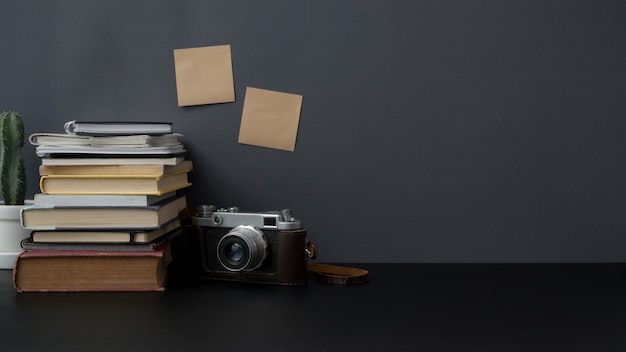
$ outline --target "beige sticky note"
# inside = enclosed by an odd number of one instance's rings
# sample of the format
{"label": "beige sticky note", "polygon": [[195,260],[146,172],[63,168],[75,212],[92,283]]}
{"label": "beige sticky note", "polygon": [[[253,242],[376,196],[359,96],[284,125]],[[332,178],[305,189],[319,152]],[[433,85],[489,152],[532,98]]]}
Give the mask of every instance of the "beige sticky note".
{"label": "beige sticky note", "polygon": [[233,73],[230,45],[200,47],[174,50],[176,84],[178,100],[178,106],[185,106],[231,102],[235,101]]}
{"label": "beige sticky note", "polygon": [[239,135],[239,143],[289,151],[294,151],[295,147],[303,97],[299,95],[247,87],[244,102]]}

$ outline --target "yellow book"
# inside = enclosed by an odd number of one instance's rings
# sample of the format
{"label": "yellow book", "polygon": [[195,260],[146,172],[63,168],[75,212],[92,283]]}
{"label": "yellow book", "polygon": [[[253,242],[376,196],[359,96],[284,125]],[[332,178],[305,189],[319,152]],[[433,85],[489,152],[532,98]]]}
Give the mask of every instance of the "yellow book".
{"label": "yellow book", "polygon": [[188,181],[188,175],[189,169],[159,176],[149,175],[45,175],[40,178],[40,186],[41,192],[49,194],[130,194],[159,195],[181,189],[192,185]]}
{"label": "yellow book", "polygon": [[151,230],[111,230],[107,231],[99,230],[64,230],[32,231],[30,239],[32,243],[41,243],[86,244],[101,244],[108,243],[123,244],[121,243],[144,244],[149,243],[181,227],[181,220],[177,218],[161,227]]}
{"label": "yellow book", "polygon": [[61,175],[65,176],[70,175],[123,175],[146,176],[161,176],[185,170],[190,171],[193,169],[192,160],[185,160],[175,165],[143,165],[139,164],[131,165],[46,165],[40,165],[39,170],[40,176],[55,175]]}

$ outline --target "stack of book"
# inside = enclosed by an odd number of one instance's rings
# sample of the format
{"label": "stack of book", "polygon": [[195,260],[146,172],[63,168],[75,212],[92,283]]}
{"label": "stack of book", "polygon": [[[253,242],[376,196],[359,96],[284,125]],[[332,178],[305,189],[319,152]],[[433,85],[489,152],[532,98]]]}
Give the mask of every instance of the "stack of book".
{"label": "stack of book", "polygon": [[186,152],[181,142],[181,135],[171,132],[171,123],[86,123],[71,121],[65,125],[66,134],[37,133],[30,136],[29,141],[36,146],[36,153],[41,159],[40,171],[40,192],[34,196],[34,205],[23,208],[21,214],[22,227],[31,230],[31,236],[22,242],[23,252],[17,259],[14,270],[14,283],[17,291],[159,291],[164,289],[167,278],[167,266],[171,261],[170,242],[181,230],[180,212],[187,206],[183,190],[190,186],[188,175],[192,168],[192,161],[185,158]]}

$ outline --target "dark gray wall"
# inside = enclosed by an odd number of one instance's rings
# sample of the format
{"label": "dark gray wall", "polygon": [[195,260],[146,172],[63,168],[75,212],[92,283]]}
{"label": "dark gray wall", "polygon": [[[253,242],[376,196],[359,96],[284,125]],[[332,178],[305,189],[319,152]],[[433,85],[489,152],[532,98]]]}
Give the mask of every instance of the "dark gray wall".
{"label": "dark gray wall", "polygon": [[[625,183],[626,137],[626,5],[625,1],[463,1],[459,0],[375,1],[354,0],[140,1],[87,0],[21,1],[1,2],[0,109],[18,109],[26,118],[28,132],[61,132],[63,123],[69,119],[173,121],[175,130],[183,134],[195,166],[190,204],[215,203],[250,210],[268,210],[289,207],[302,219],[320,250],[320,261],[339,262],[597,262],[626,260]],[[223,44],[231,44],[237,99],[236,103],[177,108],[172,49]],[[294,153],[237,144],[237,137],[246,86],[300,94],[304,97],[296,149]],[[24,151],[30,173],[29,194],[38,191],[35,150],[30,145]]]}

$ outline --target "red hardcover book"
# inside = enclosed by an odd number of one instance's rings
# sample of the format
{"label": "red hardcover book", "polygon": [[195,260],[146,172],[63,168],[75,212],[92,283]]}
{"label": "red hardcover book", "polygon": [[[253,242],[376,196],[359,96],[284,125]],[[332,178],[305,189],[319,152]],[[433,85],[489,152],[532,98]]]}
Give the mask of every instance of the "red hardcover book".
{"label": "red hardcover book", "polygon": [[154,251],[68,251],[42,250],[22,252],[17,258],[13,273],[14,286],[20,292],[75,292],[96,291],[100,292],[119,291],[163,291],[168,277],[167,266],[172,260],[168,244]]}

